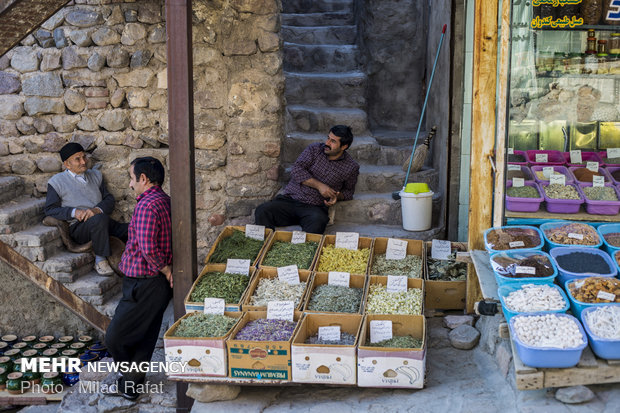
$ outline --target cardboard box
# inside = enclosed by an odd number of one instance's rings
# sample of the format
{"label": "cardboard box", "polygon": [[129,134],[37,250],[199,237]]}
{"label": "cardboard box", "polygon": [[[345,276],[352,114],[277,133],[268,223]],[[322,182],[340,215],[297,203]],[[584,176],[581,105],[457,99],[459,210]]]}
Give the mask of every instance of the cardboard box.
{"label": "cardboard box", "polygon": [[[422,258],[421,272],[420,273],[419,278],[423,279],[425,265],[424,242],[420,240],[402,239],[400,240],[407,241],[407,255],[415,255]],[[379,237],[375,238],[372,253],[370,264],[368,268],[368,275],[375,275],[383,276],[392,275],[397,275],[395,274],[376,274],[372,272],[372,265],[374,261],[375,255],[385,254],[387,249],[388,239],[390,238]]]}
{"label": "cardboard box", "polygon": [[[255,275],[252,279],[248,288],[242,305],[243,311],[267,311],[267,306],[257,306],[251,304],[251,299],[261,279],[266,278],[278,278],[277,268],[271,267],[258,269]],[[299,274],[300,282],[306,282],[306,286],[299,303],[295,307],[296,310],[302,310],[305,304],[306,298],[307,298],[308,288],[311,282],[312,274],[310,271],[304,270],[298,270]]]}
{"label": "cardboard box", "polygon": [[[202,278],[209,272],[225,272],[226,264],[207,264],[194,282],[192,286],[184,300],[184,302],[186,313],[194,311],[204,312],[204,302],[190,302],[190,296]],[[256,267],[250,267],[248,279],[248,285],[237,303],[225,303],[225,311],[229,311],[233,312],[237,311],[241,311],[241,306],[247,294],[250,285],[256,271]]]}
{"label": "cardboard box", "polygon": [[[371,285],[376,284],[381,284],[387,286],[388,276],[370,276],[364,300],[364,312],[367,313],[368,309],[368,298],[370,293],[370,289]],[[407,289],[417,288],[422,290],[421,314],[424,314],[424,303],[425,291],[424,289],[425,281],[421,279],[415,278],[407,278]]]}
{"label": "cardboard box", "polygon": [[[358,352],[358,386],[365,387],[412,388],[420,389],[424,387],[425,377],[427,338],[426,340],[426,321],[424,316],[408,315],[367,315],[364,320],[359,339]],[[392,320],[393,336],[399,336],[410,335],[423,341],[422,348],[416,349],[385,348],[365,346],[370,337],[370,320]]]}
{"label": "cardboard box", "polygon": [[[303,308],[303,312],[320,313],[325,313],[314,310],[310,310],[308,307],[312,294],[317,286],[328,284],[329,273],[323,272],[316,272],[309,287],[306,302]],[[367,279],[365,275],[351,274],[349,286],[352,288],[358,288],[362,289],[362,295],[358,313],[363,315],[364,304],[364,300],[366,293],[366,289]],[[330,314],[339,314],[337,313],[327,313]],[[348,313],[339,313],[343,315]]]}
{"label": "cardboard box", "polygon": [[[466,280],[460,281],[442,281],[429,279],[428,260],[431,254],[431,248],[432,242],[425,242],[426,257],[425,264],[425,283],[426,289],[425,306],[427,309],[460,310],[465,309],[466,305]],[[467,251],[467,243],[452,242],[451,247],[452,251]]]}
{"label": "cardboard box", "polygon": [[[258,266],[264,268],[276,268],[272,266],[267,266],[263,265],[264,260],[267,254],[271,249],[273,245],[276,241],[291,242],[293,232],[289,231],[275,231],[274,235],[270,239],[266,245],[260,261]],[[301,268],[309,271],[313,271],[318,259],[322,246],[323,239],[323,235],[318,234],[306,233],[306,241],[313,242],[317,242],[318,246],[311,263],[309,268]]]}
{"label": "cardboard box", "polygon": [[[358,245],[358,249],[367,248],[370,250],[369,258],[366,264],[366,270],[363,274],[367,274],[368,268],[372,254],[373,242],[374,242],[373,238],[363,237],[359,237]],[[330,245],[335,245],[336,235],[325,235],[323,240],[323,244],[321,248],[322,249],[327,245],[332,244]],[[320,254],[315,267],[315,271],[319,271],[318,270],[320,263],[321,258]],[[345,271],[343,270],[333,270],[336,271]]]}
{"label": "cardboard box", "polygon": [[[238,230],[245,233],[245,226],[226,226],[218,236],[209,251],[205,259],[204,263],[208,264],[210,259],[214,252],[218,244],[224,239],[229,237],[233,234],[234,230]],[[273,230],[266,228],[264,241],[262,247],[254,261],[250,262],[251,266],[258,266],[258,263],[260,260],[264,251],[265,247],[273,234]]]}
{"label": "cardboard box", "polygon": [[[236,334],[250,321],[267,317],[267,311],[251,311],[246,313],[231,333],[226,343],[228,352],[229,377],[255,379],[260,375],[260,379],[273,380],[291,380],[291,342],[296,333],[297,327],[288,341],[252,341],[235,339]],[[298,322],[302,317],[303,313],[295,311],[294,321]]]}
{"label": "cardboard box", "polygon": [[[356,385],[356,374],[357,368],[356,347],[363,317],[358,314],[306,314],[300,324],[292,344],[292,377],[294,382],[307,383],[337,384]],[[339,326],[342,331],[353,335],[357,338],[353,345],[333,345],[305,344],[306,338],[318,335],[318,328],[325,326]]]}
{"label": "cardboard box", "polygon": [[[184,372],[167,372],[168,377],[183,377],[226,376],[228,372],[227,363],[227,351],[225,341],[234,329],[236,324],[230,329],[228,333],[221,337],[204,338],[200,337],[191,338],[177,337],[172,336],[174,332],[183,319],[190,317],[192,314],[187,314],[178,320],[168,329],[164,335],[165,358],[166,362],[188,362]],[[240,319],[244,314],[240,312],[225,312],[225,315]]]}

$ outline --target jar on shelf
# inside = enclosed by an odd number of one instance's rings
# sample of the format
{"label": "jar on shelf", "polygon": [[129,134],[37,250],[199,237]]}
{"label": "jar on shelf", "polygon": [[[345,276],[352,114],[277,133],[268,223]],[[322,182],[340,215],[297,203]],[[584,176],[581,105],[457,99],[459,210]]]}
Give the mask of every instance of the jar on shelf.
{"label": "jar on shelf", "polygon": [[579,74],[582,72],[583,64],[583,58],[582,54],[578,53],[571,53],[569,56],[569,63],[566,69],[566,73],[571,74]]}
{"label": "jar on shelf", "polygon": [[620,53],[620,33],[615,32],[617,33],[611,33],[610,38],[608,43],[609,49],[609,54],[612,55],[619,55]]}
{"label": "jar on shelf", "polygon": [[601,19],[602,15],[603,7],[603,0],[583,0],[581,3],[581,13],[584,20],[584,24],[589,25],[594,25],[598,24]]}
{"label": "jar on shelf", "polygon": [[602,39],[598,41],[598,51],[597,55],[598,61],[598,67],[597,74],[609,74],[609,67],[608,62],[609,56],[608,51],[607,40]]}
{"label": "jar on shelf", "polygon": [[586,52],[586,54],[584,60],[584,68],[583,73],[586,74],[596,74],[598,71],[598,58],[594,52]]}

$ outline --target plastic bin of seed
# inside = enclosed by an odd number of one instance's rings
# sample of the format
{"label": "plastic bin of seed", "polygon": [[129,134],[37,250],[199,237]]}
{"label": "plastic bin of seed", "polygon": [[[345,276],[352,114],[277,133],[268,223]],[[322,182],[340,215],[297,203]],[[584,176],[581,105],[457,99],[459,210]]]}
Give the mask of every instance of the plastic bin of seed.
{"label": "plastic bin of seed", "polygon": [[240,311],[242,303],[244,299],[251,281],[256,269],[255,267],[250,267],[248,275],[238,274],[230,274],[225,272],[226,268],[226,264],[207,264],[194,282],[184,301],[186,311],[204,311],[204,299],[208,297],[215,298],[221,298],[225,300],[227,311]]}
{"label": "plastic bin of seed", "polygon": [[610,176],[613,184],[616,185],[620,185],[620,165],[616,166],[608,166],[605,168],[608,173]]}
{"label": "plastic bin of seed", "polygon": [[617,187],[607,184],[602,187],[593,187],[593,183],[579,183],[578,188],[582,193],[585,200],[586,208],[586,212],[590,214],[601,215],[617,215],[620,210],[620,193]]}
{"label": "plastic bin of seed", "polygon": [[[556,150],[526,150],[528,161],[531,165],[542,165],[546,166],[557,165],[564,165],[566,162],[561,152]],[[547,161],[537,160],[537,155],[547,155]]]}
{"label": "plastic bin of seed", "polygon": [[514,178],[521,178],[525,181],[534,181],[535,179],[529,167],[525,165],[508,164],[506,173],[505,178],[506,181],[510,181]]}
{"label": "plastic bin of seed", "polygon": [[519,251],[508,251],[496,253],[490,256],[490,263],[495,275],[498,286],[509,284],[513,285],[518,284],[551,284],[557,275],[557,269],[549,254],[542,251],[534,250],[521,250]]}
{"label": "plastic bin of seed", "polygon": [[313,271],[319,255],[323,239],[323,235],[318,234],[306,233],[306,242],[294,244],[290,241],[292,240],[293,232],[287,231],[276,231],[265,246],[264,252],[259,262],[259,267],[271,267],[276,268],[291,265],[297,265],[299,269]]}
{"label": "plastic bin of seed", "polygon": [[564,152],[562,153],[566,162],[569,167],[581,167],[586,166],[587,162],[598,162],[601,167],[603,163],[597,152],[581,151],[581,155],[582,163],[575,163],[571,162],[570,152]]}
{"label": "plastic bin of seed", "polygon": [[[569,184],[574,183],[574,178],[572,174],[565,166],[554,165],[554,166],[533,165],[531,168],[531,172],[533,175],[536,182],[541,183],[549,183],[549,178],[551,174],[556,175],[565,175],[565,183]],[[545,168],[551,168],[552,173],[547,174]]]}
{"label": "plastic bin of seed", "polygon": [[538,228],[531,226],[520,225],[518,226],[508,226],[494,227],[487,229],[484,233],[485,249],[491,254],[499,251],[525,249],[541,249],[543,245],[544,241],[543,235]]}
{"label": "plastic bin of seed", "polygon": [[541,183],[540,186],[545,200],[546,210],[551,213],[573,214],[579,212],[581,205],[585,201],[581,193],[577,188],[575,184],[568,184],[564,185],[556,184],[547,184]]}
{"label": "plastic bin of seed", "polygon": [[364,310],[366,314],[393,314],[416,315],[423,314],[424,292],[424,281],[421,279],[407,278],[407,291],[395,292],[388,292],[387,287],[388,276],[371,276],[369,279],[365,301]]}
{"label": "plastic bin of seed", "polygon": [[617,268],[609,255],[600,249],[572,246],[574,247],[559,247],[551,249],[550,255],[558,271],[558,284],[563,285],[567,280],[594,276],[605,277],[615,277],[617,273]]}
{"label": "plastic bin of seed", "polygon": [[599,357],[605,359],[620,359],[620,305],[611,306],[611,305],[587,308],[581,314],[582,323],[589,340],[590,346],[595,354]]}
{"label": "plastic bin of seed", "polygon": [[510,211],[521,212],[535,212],[539,210],[540,206],[544,199],[536,182],[525,182],[523,186],[517,187],[513,186],[513,181],[506,181],[506,193],[505,193],[506,209]]}
{"label": "plastic bin of seed", "polygon": [[599,225],[596,229],[600,236],[602,240],[603,244],[602,248],[609,254],[613,257],[616,251],[620,250],[620,224],[616,223],[607,224]]}
{"label": "plastic bin of seed", "polygon": [[307,294],[308,288],[312,280],[312,272],[305,270],[298,270],[300,283],[298,284],[290,284],[285,281],[280,281],[278,277],[277,268],[260,268],[251,281],[244,301],[242,307],[244,311],[259,311],[266,310],[268,301],[293,301],[295,305],[295,310],[300,310],[304,307]]}
{"label": "plastic bin of seed", "polygon": [[592,226],[584,223],[567,221],[551,221],[539,225],[545,240],[545,245],[544,249],[547,251],[552,248],[573,245],[585,247],[599,248],[602,244],[602,240],[596,229]]}
{"label": "plastic bin of seed", "polygon": [[407,246],[406,255],[404,259],[397,260],[385,258],[389,239],[384,237],[376,237],[374,241],[371,259],[372,263],[369,268],[369,275],[381,275],[385,276],[390,275],[406,276],[410,278],[423,278],[424,260],[424,246],[423,241],[419,240],[402,239],[399,241],[407,241]]}
{"label": "plastic bin of seed", "polygon": [[507,157],[507,163],[510,164],[523,165],[527,165],[528,163],[527,155],[525,151],[515,150],[514,149],[513,154],[508,154]]}
{"label": "plastic bin of seed", "polygon": [[611,177],[604,168],[599,168],[597,172],[589,170],[585,167],[581,167],[570,167],[568,168],[575,178],[578,183],[592,183],[593,180],[593,176],[603,176],[606,183],[611,183]]}
{"label": "plastic bin of seed", "polygon": [[318,272],[314,274],[311,282],[308,288],[308,298],[303,308],[304,312],[323,313],[363,313],[363,308],[367,279],[365,275],[355,274],[350,274],[349,287],[328,284],[329,278],[329,273]]}
{"label": "plastic bin of seed", "polygon": [[264,231],[264,240],[257,240],[245,236],[245,226],[227,226],[218,236],[205,259],[205,263],[226,263],[228,259],[250,259],[252,267],[257,265],[263,252],[264,247],[269,240],[273,233],[273,230],[266,228]]}
{"label": "plastic bin of seed", "polygon": [[571,310],[575,316],[579,317],[585,308],[607,305],[620,305],[620,280],[609,277],[588,277],[588,278],[568,280],[564,284],[571,306]]}
{"label": "plastic bin of seed", "polygon": [[617,157],[613,158],[608,157],[607,152],[608,151],[600,151],[597,153],[601,161],[602,165],[606,166],[609,170],[610,167],[620,167],[620,158]]}
{"label": "plastic bin of seed", "polygon": [[569,301],[562,289],[558,286],[554,284],[525,284],[516,286],[504,285],[498,288],[498,294],[503,310],[504,316],[508,322],[514,316],[518,314],[539,312],[550,313],[565,313],[569,308]]}
{"label": "plastic bin of seed", "polygon": [[336,235],[325,235],[323,244],[317,266],[315,271],[322,272],[328,272],[333,271],[344,272],[348,272],[352,274],[367,274],[367,269],[370,261],[373,244],[373,238],[359,237],[358,246],[358,250],[351,250],[343,248],[335,248]]}

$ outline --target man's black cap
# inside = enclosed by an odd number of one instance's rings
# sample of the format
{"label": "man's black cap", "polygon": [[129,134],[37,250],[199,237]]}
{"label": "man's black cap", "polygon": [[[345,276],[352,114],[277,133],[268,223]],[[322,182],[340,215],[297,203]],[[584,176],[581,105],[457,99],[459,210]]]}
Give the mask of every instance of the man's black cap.
{"label": "man's black cap", "polygon": [[60,156],[63,163],[65,161],[74,154],[79,152],[83,152],[84,150],[82,146],[78,143],[74,142],[70,142],[63,146],[60,150]]}

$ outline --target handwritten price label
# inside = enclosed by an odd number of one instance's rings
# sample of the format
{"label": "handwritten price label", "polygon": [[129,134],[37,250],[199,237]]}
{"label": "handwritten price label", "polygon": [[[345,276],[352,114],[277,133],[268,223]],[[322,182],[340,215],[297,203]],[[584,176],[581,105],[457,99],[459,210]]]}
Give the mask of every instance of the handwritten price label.
{"label": "handwritten price label", "polygon": [[299,284],[300,282],[298,269],[297,265],[289,265],[291,266],[279,267],[278,266],[277,271],[279,280],[287,283],[293,285]]}
{"label": "handwritten price label", "polygon": [[350,273],[346,272],[329,272],[328,275],[328,285],[342,286],[349,287],[350,285]]}
{"label": "handwritten price label", "polygon": [[597,296],[597,298],[604,300],[613,301],[615,301],[616,296],[615,294],[603,291],[598,291]]}
{"label": "handwritten price label", "polygon": [[509,242],[509,247],[512,248],[517,248],[524,247],[525,245],[523,241],[511,241],[513,242]]}
{"label": "handwritten price label", "polygon": [[389,238],[387,244],[386,255],[386,259],[395,260],[400,260],[406,257],[408,243],[404,240],[400,240],[391,238]]}
{"label": "handwritten price label", "polygon": [[582,159],[582,151],[580,150],[571,150],[570,153],[570,162],[574,164],[580,164],[583,162]]}
{"label": "handwritten price label", "polygon": [[206,297],[204,300],[204,314],[217,314],[221,315],[224,314],[225,308],[225,300],[220,298]]}
{"label": "handwritten price label", "polygon": [[514,148],[509,147],[507,150],[507,153],[510,155],[514,154]]}
{"label": "handwritten price label", "polygon": [[357,250],[359,241],[359,233],[349,232],[336,232],[335,248],[342,248],[352,250]]}
{"label": "handwritten price label", "polygon": [[604,180],[604,176],[593,176],[593,187],[604,187],[605,182]]}
{"label": "handwritten price label", "polygon": [[318,328],[318,332],[319,340],[330,341],[340,341],[341,337],[341,330],[339,326],[324,326]]}
{"label": "handwritten price label", "polygon": [[370,339],[371,343],[376,343],[381,341],[388,340],[392,338],[392,321],[388,320],[370,320]]}
{"label": "handwritten price label", "polygon": [[586,163],[586,168],[591,171],[594,172],[598,172],[599,168],[599,163],[597,162],[590,162],[590,161]]}
{"label": "handwritten price label", "polygon": [[238,274],[249,275],[250,261],[249,259],[245,260],[241,259],[228,259],[226,267],[225,272],[231,274]]}
{"label": "handwritten price label", "polygon": [[547,179],[549,179],[550,176],[554,174],[554,168],[552,167],[543,167],[542,172],[543,172],[543,176]]}
{"label": "handwritten price label", "polygon": [[512,186],[515,187],[523,187],[525,183],[524,178],[520,178],[514,177],[512,181]]}
{"label": "handwritten price label", "polygon": [[540,154],[540,153],[535,155],[535,161],[541,163],[547,163],[548,161],[548,154]]}
{"label": "handwritten price label", "polygon": [[563,175],[559,174],[557,175],[551,175],[549,178],[549,183],[552,184],[557,184],[563,186],[564,186],[566,181],[566,177]]}
{"label": "handwritten price label", "polygon": [[306,232],[300,231],[293,231],[291,242],[293,244],[302,244],[306,242]]}
{"label": "handwritten price label", "polygon": [[246,225],[245,233],[246,237],[259,240],[264,240],[265,226],[257,225],[248,225],[250,224]]}
{"label": "handwritten price label", "polygon": [[400,292],[407,291],[407,283],[408,277],[404,276],[398,276],[388,275],[387,280],[387,284],[386,288],[388,292]]}
{"label": "handwritten price label", "polygon": [[607,148],[606,153],[607,151],[607,157],[610,158],[619,158],[620,156],[620,148]]}
{"label": "handwritten price label", "polygon": [[583,240],[583,234],[573,233],[568,233],[568,238],[571,238],[579,240]]}
{"label": "handwritten price label", "polygon": [[293,321],[294,313],[294,301],[269,301],[267,307],[267,319],[277,319],[282,320]]}
{"label": "handwritten price label", "polygon": [[444,260],[449,260],[451,253],[451,242],[446,240],[437,240],[433,239],[431,249],[431,258],[435,259]]}
{"label": "handwritten price label", "polygon": [[508,164],[507,169],[509,171],[520,171],[521,169],[521,165]]}
{"label": "handwritten price label", "polygon": [[536,271],[535,267],[523,266],[517,266],[515,270],[515,273],[520,274],[536,275]]}

